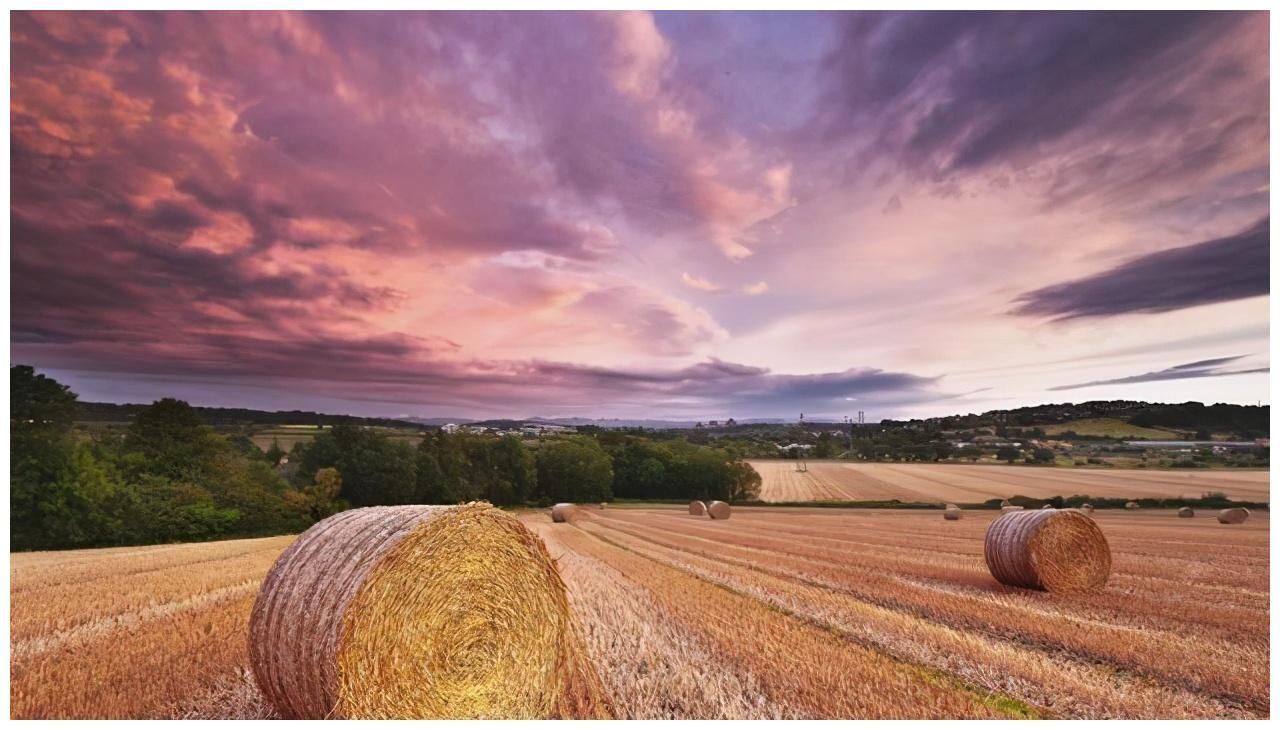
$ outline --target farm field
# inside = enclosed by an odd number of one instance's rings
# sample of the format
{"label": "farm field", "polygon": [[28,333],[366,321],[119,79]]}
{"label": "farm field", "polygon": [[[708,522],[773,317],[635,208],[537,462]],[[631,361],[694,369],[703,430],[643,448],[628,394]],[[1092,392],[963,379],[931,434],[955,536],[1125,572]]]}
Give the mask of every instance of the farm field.
{"label": "farm field", "polygon": [[1138,439],[1178,439],[1182,437],[1181,433],[1175,430],[1137,426],[1117,418],[1091,418],[1041,426],[1047,435],[1054,436],[1069,432],[1085,436]]}
{"label": "farm field", "polygon": [[1037,498],[1083,494],[1094,497],[1134,498],[1198,498],[1207,492],[1222,492],[1234,500],[1269,502],[1269,473],[1264,470],[1194,470],[1180,471],[1084,469],[990,465],[869,463],[832,461],[808,461],[808,472],[796,472],[794,460],[750,460],[763,479],[759,499],[768,502],[895,500],[905,501],[975,503],[1018,495]]}
{"label": "farm field", "polygon": [[[1220,525],[1206,513],[1181,521],[1171,511],[1103,512],[1095,516],[1111,545],[1115,568],[1106,589],[1086,595],[1054,595],[1003,587],[989,576],[982,559],[982,537],[995,512],[969,512],[958,522],[944,522],[938,512],[739,507],[728,522],[714,522],[667,507],[579,510],[570,523],[555,524],[541,511],[521,516],[556,556],[590,654],[622,718],[1157,717],[1266,718],[1269,702],[1269,518],[1261,511],[1241,526]],[[252,681],[245,642],[248,616],[260,580],[291,537],[213,543],[11,555],[11,713],[14,718],[83,717],[271,718]]]}
{"label": "farm field", "polygon": [[[285,425],[265,427],[253,433],[250,439],[256,446],[264,451],[270,448],[273,442],[278,443],[281,449],[289,453],[297,443],[310,443],[321,430],[312,425]],[[371,427],[393,439],[416,445],[422,439],[422,431],[416,430],[381,427]]]}

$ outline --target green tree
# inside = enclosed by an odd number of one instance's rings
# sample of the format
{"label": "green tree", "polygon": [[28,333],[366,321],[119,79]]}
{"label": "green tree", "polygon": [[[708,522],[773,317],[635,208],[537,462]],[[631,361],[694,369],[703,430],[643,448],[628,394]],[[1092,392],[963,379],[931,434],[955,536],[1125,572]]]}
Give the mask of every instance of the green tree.
{"label": "green tree", "polygon": [[272,444],[265,453],[267,461],[272,465],[277,465],[284,456],[286,452],[282,449],[277,438],[273,437]]}
{"label": "green tree", "polygon": [[536,464],[537,482],[543,494],[552,501],[584,503],[608,501],[612,499],[613,468],[609,456],[594,439],[579,437],[559,439],[543,444],[537,453]]}
{"label": "green tree", "polygon": [[1011,464],[1019,458],[1021,454],[1020,450],[1011,446],[1005,446],[998,449],[996,453],[996,457],[1001,460],[1006,461]]}

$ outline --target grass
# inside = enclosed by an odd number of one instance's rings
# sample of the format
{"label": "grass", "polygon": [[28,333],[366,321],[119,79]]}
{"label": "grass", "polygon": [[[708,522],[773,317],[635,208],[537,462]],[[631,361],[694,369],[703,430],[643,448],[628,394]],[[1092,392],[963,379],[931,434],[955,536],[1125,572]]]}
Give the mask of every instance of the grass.
{"label": "grass", "polygon": [[1069,431],[1081,436],[1123,439],[1176,440],[1182,438],[1179,432],[1165,429],[1136,426],[1115,418],[1092,418],[1040,426],[1048,436],[1056,436]]}

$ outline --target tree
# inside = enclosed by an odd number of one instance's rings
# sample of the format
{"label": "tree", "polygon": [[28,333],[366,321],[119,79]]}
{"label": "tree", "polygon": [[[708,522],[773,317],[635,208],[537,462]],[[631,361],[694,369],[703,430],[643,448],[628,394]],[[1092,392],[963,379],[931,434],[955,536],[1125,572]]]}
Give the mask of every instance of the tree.
{"label": "tree", "polygon": [[267,461],[273,466],[279,464],[286,452],[281,448],[279,443],[278,438],[273,437],[272,443],[270,447],[265,453]]}
{"label": "tree", "polygon": [[342,475],[342,498],[358,507],[382,504],[412,504],[417,501],[416,455],[412,447],[399,441],[393,441],[374,429],[338,424],[317,435],[302,455],[299,471],[304,474],[313,474],[326,467],[335,467]]}
{"label": "tree", "polygon": [[225,442],[202,424],[194,409],[184,401],[165,397],[137,413],[127,432],[124,444],[125,449],[143,455],[144,472],[184,481],[197,481],[208,470],[210,458]]}
{"label": "tree", "polygon": [[537,453],[536,464],[537,482],[543,494],[552,501],[585,503],[608,501],[612,499],[613,468],[609,457],[594,439],[580,437],[560,439],[543,444]]}
{"label": "tree", "polygon": [[1006,461],[1011,464],[1019,458],[1021,452],[1017,448],[1010,446],[1005,446],[998,449],[996,453],[996,457],[1001,460]]}
{"label": "tree", "polygon": [[325,468],[317,471],[310,486],[288,493],[289,500],[312,521],[318,521],[345,509],[346,505],[339,497],[342,485],[341,475],[336,468]]}
{"label": "tree", "polygon": [[1053,463],[1055,459],[1054,453],[1051,449],[1045,448],[1036,448],[1033,452],[1033,460],[1037,463]]}

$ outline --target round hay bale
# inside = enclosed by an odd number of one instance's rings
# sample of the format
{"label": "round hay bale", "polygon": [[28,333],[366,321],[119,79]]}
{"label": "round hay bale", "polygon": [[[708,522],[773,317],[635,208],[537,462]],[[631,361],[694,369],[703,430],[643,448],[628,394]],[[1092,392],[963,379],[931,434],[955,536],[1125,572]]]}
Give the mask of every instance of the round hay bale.
{"label": "round hay bale", "polygon": [[1024,507],[1020,506],[1012,505],[1005,505],[1001,507],[1001,512],[1005,513],[1024,510]]}
{"label": "round hay bale", "polygon": [[943,514],[945,520],[952,521],[960,520],[962,517],[962,509],[957,505],[948,503],[945,507]]}
{"label": "round hay bale", "polygon": [[730,518],[731,512],[731,508],[729,504],[725,502],[717,500],[710,503],[707,507],[707,512],[711,519],[720,520],[726,520]]}
{"label": "round hay bale", "polygon": [[349,510],[321,521],[300,535],[272,565],[254,605],[249,622],[249,653],[255,679],[262,693],[283,717],[295,719],[351,718],[358,719],[529,718],[608,716],[608,702],[583,647],[567,603],[564,585],[542,541],[514,517],[483,502],[451,507],[401,506]]}
{"label": "round hay bale", "polygon": [[688,508],[688,514],[696,516],[704,516],[707,510],[707,506],[704,502],[695,500],[689,503]]}
{"label": "round hay bale", "polygon": [[606,508],[608,503],[602,502],[599,506],[601,510],[607,509]]}
{"label": "round hay bale", "polygon": [[1228,508],[1220,511],[1217,518],[1220,523],[1225,524],[1239,524],[1245,522],[1250,515],[1250,511],[1245,508]]}
{"label": "round hay bale", "polygon": [[1177,512],[1179,518],[1190,518],[1194,517],[1194,510],[1190,507],[1184,506],[1179,508]]}
{"label": "round hay bale", "polygon": [[551,515],[554,522],[559,523],[568,522],[570,517],[575,509],[575,505],[571,503],[557,503],[551,509]]}
{"label": "round hay bale", "polygon": [[1136,510],[1140,509],[1140,505],[1136,502],[1130,501],[1125,504],[1125,510]]}
{"label": "round hay bale", "polygon": [[999,582],[1012,586],[1058,592],[1084,591],[1105,585],[1111,566],[1111,554],[1104,535],[1091,518],[1079,512],[1057,509],[1014,512],[1001,515],[988,528],[985,539],[985,559],[991,573]]}

